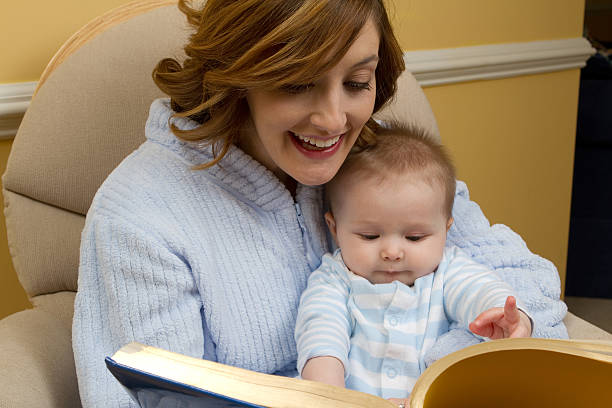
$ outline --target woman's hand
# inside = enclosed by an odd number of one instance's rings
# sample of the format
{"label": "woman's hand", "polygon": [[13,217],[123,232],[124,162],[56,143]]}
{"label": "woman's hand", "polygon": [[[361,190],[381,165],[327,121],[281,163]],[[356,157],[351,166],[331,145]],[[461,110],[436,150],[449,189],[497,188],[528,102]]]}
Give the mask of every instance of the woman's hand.
{"label": "woman's hand", "polygon": [[528,316],[517,308],[516,303],[516,299],[512,296],[507,297],[504,307],[492,308],[487,310],[482,313],[469,325],[469,329],[475,334],[493,339],[517,337],[530,337],[532,330],[531,322]]}

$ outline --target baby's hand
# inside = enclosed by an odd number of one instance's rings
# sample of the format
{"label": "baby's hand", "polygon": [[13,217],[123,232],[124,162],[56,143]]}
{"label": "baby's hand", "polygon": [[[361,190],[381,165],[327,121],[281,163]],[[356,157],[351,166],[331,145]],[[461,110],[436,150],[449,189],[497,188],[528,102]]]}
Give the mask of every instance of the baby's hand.
{"label": "baby's hand", "polygon": [[496,339],[514,337],[530,337],[532,329],[530,318],[516,307],[516,300],[513,296],[509,296],[506,300],[504,307],[492,308],[487,310],[482,313],[469,325],[469,329],[474,333],[481,336]]}
{"label": "baby's hand", "polygon": [[395,404],[400,408],[408,408],[409,406],[410,397],[404,399],[390,398],[389,397],[389,401]]}

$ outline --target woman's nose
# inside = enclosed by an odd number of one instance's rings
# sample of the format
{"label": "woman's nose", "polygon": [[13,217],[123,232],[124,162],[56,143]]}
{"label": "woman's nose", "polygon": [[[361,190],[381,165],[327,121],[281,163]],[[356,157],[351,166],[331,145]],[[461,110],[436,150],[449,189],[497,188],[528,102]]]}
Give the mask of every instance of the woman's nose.
{"label": "woman's nose", "polygon": [[317,129],[331,135],[338,135],[344,133],[346,129],[347,118],[344,105],[342,101],[342,95],[341,91],[334,89],[328,89],[318,95],[311,114],[310,121]]}

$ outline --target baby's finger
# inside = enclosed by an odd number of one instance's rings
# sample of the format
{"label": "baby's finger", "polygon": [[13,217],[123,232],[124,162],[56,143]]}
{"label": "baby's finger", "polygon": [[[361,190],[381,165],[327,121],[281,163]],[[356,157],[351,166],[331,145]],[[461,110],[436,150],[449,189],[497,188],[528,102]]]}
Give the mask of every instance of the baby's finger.
{"label": "baby's finger", "polygon": [[393,398],[389,398],[389,402],[390,401],[396,404],[397,404],[398,408],[408,408],[409,406],[409,398],[403,399]]}
{"label": "baby's finger", "polygon": [[486,337],[490,337],[495,335],[496,322],[497,322],[504,317],[504,309],[500,308],[493,308],[485,311],[478,315],[474,321],[469,325],[469,329],[474,333],[481,336]]}
{"label": "baby's finger", "polygon": [[480,326],[488,324],[497,322],[504,317],[505,310],[500,307],[497,307],[486,310],[478,315],[472,322]]}
{"label": "baby's finger", "polygon": [[520,314],[518,309],[516,305],[516,299],[512,296],[508,296],[505,303],[504,308],[504,317],[507,323],[511,326],[517,325],[520,320]]}

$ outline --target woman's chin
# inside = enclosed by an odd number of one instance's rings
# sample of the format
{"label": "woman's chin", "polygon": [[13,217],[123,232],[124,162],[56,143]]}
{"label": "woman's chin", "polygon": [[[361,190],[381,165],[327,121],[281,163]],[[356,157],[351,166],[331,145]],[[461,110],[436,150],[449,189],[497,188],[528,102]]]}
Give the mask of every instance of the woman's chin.
{"label": "woman's chin", "polygon": [[293,177],[296,181],[303,185],[310,186],[317,186],[322,185],[328,182],[333,178],[334,174],[329,175],[331,176],[319,177]]}
{"label": "woman's chin", "polygon": [[309,166],[308,170],[294,173],[290,175],[292,178],[301,184],[309,186],[317,186],[322,185],[330,181],[336,174],[340,167],[341,163],[337,164],[327,163],[327,165],[321,165],[317,166]]}

